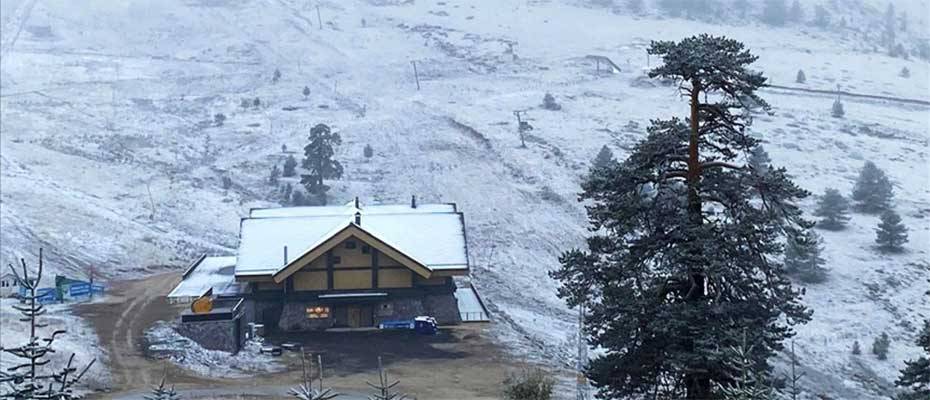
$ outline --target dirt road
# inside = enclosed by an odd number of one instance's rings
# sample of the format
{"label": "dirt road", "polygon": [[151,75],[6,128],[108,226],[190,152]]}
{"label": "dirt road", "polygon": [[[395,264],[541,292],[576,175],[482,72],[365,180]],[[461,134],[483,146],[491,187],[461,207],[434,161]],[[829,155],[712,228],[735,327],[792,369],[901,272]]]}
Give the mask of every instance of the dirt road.
{"label": "dirt road", "polygon": [[[300,369],[297,355],[289,354],[279,360],[288,366],[284,372],[233,379],[221,379],[204,377],[166,362],[145,356],[142,341],[143,334],[155,321],[175,319],[183,307],[168,304],[164,297],[179,279],[179,272],[154,275],[140,280],[118,282],[111,285],[107,300],[77,306],[76,311],[92,324],[109,355],[113,380],[111,392],[93,394],[89,399],[138,399],[167,372],[170,381],[189,399],[203,398],[218,399],[226,398],[277,399],[289,398],[286,390],[300,381]],[[383,355],[392,378],[401,380],[400,389],[419,398],[442,399],[499,399],[499,383],[511,371],[521,367],[488,338],[486,327],[479,325],[465,325],[444,333],[440,338],[413,346],[402,341],[392,342],[390,335],[353,339],[348,336],[335,336],[325,342],[318,334],[306,334],[306,343],[327,344],[325,349],[308,347],[312,351],[325,353],[329,363],[326,384],[344,393],[362,393],[367,391],[366,381],[376,380],[374,368],[376,355]]]}

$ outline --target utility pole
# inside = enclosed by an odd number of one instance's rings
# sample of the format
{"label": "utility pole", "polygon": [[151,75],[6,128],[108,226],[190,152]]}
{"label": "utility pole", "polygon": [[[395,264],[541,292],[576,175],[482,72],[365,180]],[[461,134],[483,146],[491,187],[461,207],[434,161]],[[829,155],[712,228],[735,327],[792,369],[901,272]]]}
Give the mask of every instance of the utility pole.
{"label": "utility pole", "polygon": [[316,5],[316,10],[317,12],[319,29],[322,30],[322,24],[320,10],[319,5]]}
{"label": "utility pole", "polygon": [[418,92],[420,89],[420,85],[418,75],[418,71],[416,65],[416,61],[411,61],[413,68],[416,82],[417,90]]}
{"label": "utility pole", "polygon": [[588,359],[587,350],[587,345],[585,340],[584,329],[585,303],[583,302],[579,305],[578,322],[577,345],[576,378],[576,400],[586,400],[587,382],[584,373],[584,369]]}

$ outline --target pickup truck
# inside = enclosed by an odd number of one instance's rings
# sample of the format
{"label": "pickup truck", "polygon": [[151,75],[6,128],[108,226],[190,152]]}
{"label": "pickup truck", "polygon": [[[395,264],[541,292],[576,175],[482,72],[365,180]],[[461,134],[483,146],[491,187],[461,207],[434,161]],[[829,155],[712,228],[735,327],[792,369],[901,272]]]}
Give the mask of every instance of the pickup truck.
{"label": "pickup truck", "polygon": [[419,334],[430,335],[438,334],[438,327],[435,318],[427,316],[418,316],[411,320],[390,320],[381,322],[378,327],[383,330],[387,330],[391,329],[396,330],[412,330]]}

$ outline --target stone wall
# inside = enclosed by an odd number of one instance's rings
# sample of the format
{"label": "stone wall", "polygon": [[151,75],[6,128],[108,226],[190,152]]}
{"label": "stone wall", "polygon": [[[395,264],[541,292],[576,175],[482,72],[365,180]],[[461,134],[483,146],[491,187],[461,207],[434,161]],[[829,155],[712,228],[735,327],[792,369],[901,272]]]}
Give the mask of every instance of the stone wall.
{"label": "stone wall", "polygon": [[[373,321],[375,326],[384,321],[395,320],[407,320],[419,316],[434,316],[440,325],[451,325],[461,323],[461,318],[456,299],[452,293],[427,295],[420,297],[401,297],[365,304],[373,308]],[[336,314],[344,311],[349,304],[330,305],[330,318],[320,319],[307,319],[306,307],[321,305],[318,301],[292,301],[284,304],[277,326],[281,331],[294,331],[323,330],[336,326]]]}
{"label": "stone wall", "polygon": [[329,318],[321,319],[307,319],[306,308],[312,305],[319,305],[319,302],[289,302],[284,305],[278,325],[278,328],[283,331],[294,331],[323,330],[334,326],[334,322],[333,315],[335,310],[331,310]]}
{"label": "stone wall", "polygon": [[205,349],[225,351],[235,353],[239,350],[240,346],[244,341],[244,335],[246,328],[243,326],[237,336],[236,327],[236,323],[239,319],[238,318],[231,320],[203,321],[190,322],[192,321],[182,322],[178,325],[178,333],[193,340],[199,344]]}

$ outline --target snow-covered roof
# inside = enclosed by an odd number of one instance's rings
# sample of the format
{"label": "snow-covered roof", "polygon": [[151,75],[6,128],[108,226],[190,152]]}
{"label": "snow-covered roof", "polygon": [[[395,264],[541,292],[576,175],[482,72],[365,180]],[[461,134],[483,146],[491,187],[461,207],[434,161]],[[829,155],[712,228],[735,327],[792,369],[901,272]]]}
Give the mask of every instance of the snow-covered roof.
{"label": "snow-covered roof", "polygon": [[168,295],[169,298],[182,297],[198,297],[203,295],[212,287],[214,295],[231,294],[237,292],[239,287],[234,275],[236,262],[236,256],[204,256],[188,269],[181,281]]}
{"label": "snow-covered roof", "polygon": [[287,246],[287,261],[292,261],[311,250],[354,222],[356,212],[361,214],[361,228],[398,251],[422,264],[431,270],[459,270],[468,268],[463,214],[457,212],[454,204],[426,204],[413,207],[402,205],[385,205],[356,207],[351,203],[345,206],[302,207],[271,209],[252,209],[249,217],[241,220],[239,249],[235,272],[237,276],[271,275],[285,267],[284,247]]}

